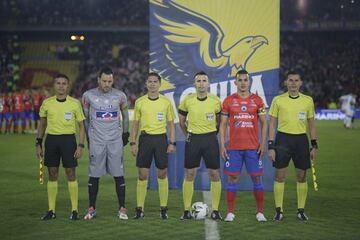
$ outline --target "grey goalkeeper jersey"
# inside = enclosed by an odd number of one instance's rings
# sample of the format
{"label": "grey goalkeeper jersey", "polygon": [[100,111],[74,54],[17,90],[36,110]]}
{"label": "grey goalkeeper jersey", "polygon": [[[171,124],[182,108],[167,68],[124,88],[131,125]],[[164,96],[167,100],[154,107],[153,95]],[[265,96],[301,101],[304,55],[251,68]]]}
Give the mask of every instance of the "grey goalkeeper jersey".
{"label": "grey goalkeeper jersey", "polygon": [[99,143],[109,142],[116,141],[120,141],[122,132],[121,127],[121,111],[120,106],[125,103],[127,104],[127,97],[122,91],[112,88],[109,92],[105,93],[96,88],[84,92],[82,99],[82,103],[84,111],[86,118],[85,123],[88,136],[90,140]]}

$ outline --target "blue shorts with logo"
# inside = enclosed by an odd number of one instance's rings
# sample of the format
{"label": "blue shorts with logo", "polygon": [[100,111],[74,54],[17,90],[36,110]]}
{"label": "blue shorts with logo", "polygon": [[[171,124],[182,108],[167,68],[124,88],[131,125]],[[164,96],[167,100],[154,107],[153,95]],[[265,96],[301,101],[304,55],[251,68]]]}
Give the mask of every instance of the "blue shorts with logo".
{"label": "blue shorts with logo", "polygon": [[259,159],[259,155],[256,150],[228,150],[228,154],[229,158],[226,162],[225,160],[224,173],[232,176],[236,176],[240,175],[244,162],[245,164],[248,175],[253,176],[262,176],[263,174],[263,163],[261,159]]}

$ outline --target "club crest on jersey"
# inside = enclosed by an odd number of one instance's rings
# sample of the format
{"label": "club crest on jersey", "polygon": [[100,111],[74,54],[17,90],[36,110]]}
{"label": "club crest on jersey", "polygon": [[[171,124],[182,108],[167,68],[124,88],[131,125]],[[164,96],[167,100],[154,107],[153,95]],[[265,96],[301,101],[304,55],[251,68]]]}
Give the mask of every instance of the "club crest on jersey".
{"label": "club crest on jersey", "polygon": [[241,106],[241,111],[243,111],[243,112],[247,111],[247,106],[243,106],[245,105]]}
{"label": "club crest on jersey", "polygon": [[118,118],[118,112],[115,111],[111,112],[104,112],[98,111],[100,112],[96,112],[96,119],[99,120],[114,120]]}
{"label": "club crest on jersey", "polygon": [[164,121],[164,113],[163,112],[159,112],[158,111],[157,116],[158,121]]}
{"label": "club crest on jersey", "polygon": [[206,113],[206,117],[208,121],[213,121],[214,118],[214,114],[212,113]]}
{"label": "club crest on jersey", "polygon": [[64,117],[66,121],[70,121],[72,118],[72,113],[70,112],[65,112],[65,113]]}

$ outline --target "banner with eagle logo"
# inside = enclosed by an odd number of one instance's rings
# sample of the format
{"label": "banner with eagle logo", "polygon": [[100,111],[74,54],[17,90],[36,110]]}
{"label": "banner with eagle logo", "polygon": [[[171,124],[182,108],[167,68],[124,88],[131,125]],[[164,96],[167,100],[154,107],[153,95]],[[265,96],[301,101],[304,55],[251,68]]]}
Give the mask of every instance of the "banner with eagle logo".
{"label": "banner with eagle logo", "polygon": [[[204,71],[208,74],[211,85],[209,91],[218,96],[222,101],[229,95],[237,91],[234,82],[236,72],[242,69],[246,70],[250,73],[251,83],[251,91],[261,96],[266,106],[269,107],[274,96],[278,95],[279,85],[279,41],[280,30],[279,13],[280,9],[279,0],[150,0],[150,70],[160,74],[162,78],[161,92],[169,98],[176,109],[182,99],[190,93],[195,92],[193,75],[200,71]],[[177,132],[177,152],[169,157],[169,188],[181,188],[183,179],[184,136],[178,127]],[[273,170],[269,159],[263,160],[265,170],[264,181],[265,190],[272,190],[273,178]],[[205,190],[210,186],[206,169],[201,165],[194,188]],[[239,186],[240,190],[251,190],[252,185],[250,179],[245,176],[241,178]],[[156,174],[152,168],[149,184],[150,188],[157,187]],[[223,177],[224,184],[227,178]]]}

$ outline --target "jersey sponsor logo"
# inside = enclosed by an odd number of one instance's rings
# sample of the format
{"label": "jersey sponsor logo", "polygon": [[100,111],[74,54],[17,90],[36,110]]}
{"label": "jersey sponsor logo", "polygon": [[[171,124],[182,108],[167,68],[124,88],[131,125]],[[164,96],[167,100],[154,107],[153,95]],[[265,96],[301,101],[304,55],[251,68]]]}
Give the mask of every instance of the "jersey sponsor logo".
{"label": "jersey sponsor logo", "polygon": [[72,118],[72,113],[70,112],[65,112],[65,113],[64,117],[66,121],[70,121]]}
{"label": "jersey sponsor logo", "polygon": [[254,115],[250,114],[240,114],[238,115],[234,115],[234,119],[253,119],[256,117]]}
{"label": "jersey sponsor logo", "polygon": [[157,116],[158,121],[164,121],[164,112],[159,112],[158,111]]}
{"label": "jersey sponsor logo", "polygon": [[206,113],[206,117],[208,121],[213,121],[214,118],[214,114],[212,113]]}
{"label": "jersey sponsor logo", "polygon": [[99,106],[99,109],[102,110],[107,110],[113,108],[113,105],[109,104],[111,105],[105,105]]}
{"label": "jersey sponsor logo", "polygon": [[96,112],[96,119],[99,120],[114,120],[118,118],[118,112],[115,111],[111,112],[107,112],[100,111]]}
{"label": "jersey sponsor logo", "polygon": [[243,122],[240,121],[238,121],[234,123],[235,128],[237,128],[241,127],[241,123]]}
{"label": "jersey sponsor logo", "polygon": [[251,122],[243,121],[238,121],[234,122],[234,124],[235,128],[253,128],[254,126],[255,125]]}
{"label": "jersey sponsor logo", "polygon": [[299,112],[299,120],[305,120],[306,116],[306,113],[304,112]]}

